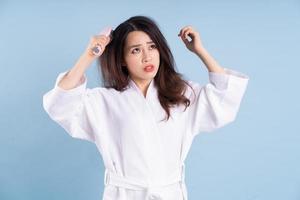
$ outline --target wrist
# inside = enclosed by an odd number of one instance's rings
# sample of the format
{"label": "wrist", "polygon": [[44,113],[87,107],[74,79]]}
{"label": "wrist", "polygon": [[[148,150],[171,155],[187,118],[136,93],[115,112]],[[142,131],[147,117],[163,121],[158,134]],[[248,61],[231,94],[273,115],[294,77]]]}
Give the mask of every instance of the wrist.
{"label": "wrist", "polygon": [[202,46],[196,48],[194,53],[199,56],[203,55],[206,51],[206,49]]}
{"label": "wrist", "polygon": [[83,70],[85,71],[91,64],[93,62],[94,58],[85,53],[81,55],[77,61],[75,65],[76,70],[77,69],[80,69],[80,71]]}
{"label": "wrist", "polygon": [[95,55],[90,52],[86,52],[84,53],[80,56],[80,60],[87,62],[91,62],[97,57]]}

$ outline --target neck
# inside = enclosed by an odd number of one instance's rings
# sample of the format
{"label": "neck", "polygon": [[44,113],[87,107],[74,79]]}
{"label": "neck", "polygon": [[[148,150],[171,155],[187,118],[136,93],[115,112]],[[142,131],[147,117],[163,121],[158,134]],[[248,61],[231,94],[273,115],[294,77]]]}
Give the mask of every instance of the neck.
{"label": "neck", "polygon": [[145,80],[141,81],[137,80],[133,80],[143,94],[144,96],[145,97],[146,97],[147,91],[151,82],[151,80]]}

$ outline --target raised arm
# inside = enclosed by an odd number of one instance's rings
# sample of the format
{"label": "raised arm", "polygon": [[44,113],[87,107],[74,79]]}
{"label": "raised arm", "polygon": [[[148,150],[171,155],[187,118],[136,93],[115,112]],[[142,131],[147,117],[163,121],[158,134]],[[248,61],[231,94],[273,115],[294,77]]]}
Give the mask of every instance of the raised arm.
{"label": "raised arm", "polygon": [[[208,52],[204,47],[202,43],[200,38],[200,34],[192,27],[190,26],[186,26],[179,31],[181,32],[177,35],[181,37],[181,38],[184,43],[189,50],[197,55],[202,61],[205,65],[209,72],[221,73],[225,73],[224,69],[220,66],[217,62]],[[188,37],[190,37],[191,41],[190,42]]]}
{"label": "raised arm", "polygon": [[[92,37],[87,48],[78,60],[73,68],[67,71],[60,73],[56,79],[54,87],[43,96],[43,107],[50,117],[53,120],[65,129],[72,137],[87,140],[93,142],[95,141],[95,129],[99,128],[98,124],[96,128],[94,121],[103,121],[103,119],[95,118],[94,110],[95,109],[93,102],[94,101],[93,90],[86,88],[87,83],[87,79],[84,73],[96,57],[102,54],[94,55],[91,48],[97,43],[103,46],[103,51],[108,40],[103,36],[100,37]],[[97,108],[99,113],[104,113],[100,104]]]}
{"label": "raised arm", "polygon": [[86,49],[82,55],[80,57],[72,69],[71,68],[68,72],[61,80],[58,84],[58,86],[65,90],[67,90],[71,89],[75,87],[79,84],[84,82],[84,76],[83,76],[86,70],[96,58],[102,54],[97,55],[93,55],[92,48],[98,44],[103,48],[102,52],[104,51],[106,45],[110,42],[110,38],[103,35],[99,35],[101,36],[95,36],[91,37],[90,41]]}
{"label": "raised arm", "polygon": [[[206,50],[203,46],[198,32],[194,30],[191,26],[183,27],[178,35],[180,36],[187,48],[198,56],[203,62],[208,70],[209,79],[209,83],[203,86],[195,82],[189,81],[196,94],[195,98],[193,98],[192,91],[189,92],[189,98],[194,100],[191,106],[188,110],[187,129],[192,136],[194,136],[203,131],[205,132],[209,132],[221,127],[235,120],[237,114],[248,83],[249,78],[248,76],[237,71],[221,67],[211,55]],[[188,37],[192,40],[190,42]]]}

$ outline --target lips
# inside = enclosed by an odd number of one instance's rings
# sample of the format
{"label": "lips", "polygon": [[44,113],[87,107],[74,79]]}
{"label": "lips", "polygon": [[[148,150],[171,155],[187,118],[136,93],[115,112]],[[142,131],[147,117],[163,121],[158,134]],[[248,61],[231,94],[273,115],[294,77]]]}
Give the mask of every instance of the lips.
{"label": "lips", "polygon": [[151,64],[144,67],[145,72],[146,71],[152,71],[154,69],[154,65]]}

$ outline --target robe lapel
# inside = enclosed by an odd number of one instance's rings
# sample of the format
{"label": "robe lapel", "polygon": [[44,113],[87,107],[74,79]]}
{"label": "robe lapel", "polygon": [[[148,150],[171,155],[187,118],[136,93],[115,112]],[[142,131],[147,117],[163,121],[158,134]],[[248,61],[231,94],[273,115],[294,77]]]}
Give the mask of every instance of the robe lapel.
{"label": "robe lapel", "polygon": [[153,185],[160,184],[166,180],[165,174],[167,174],[166,172],[164,160],[165,160],[163,152],[162,140],[161,139],[159,129],[157,124],[161,119],[161,115],[159,116],[156,115],[155,112],[158,108],[155,107],[160,106],[157,96],[157,89],[154,84],[154,78],[150,83],[145,98],[142,92],[138,87],[133,80],[130,79],[129,86],[132,91],[138,95],[134,97],[139,98],[137,106],[139,106],[140,114],[137,119],[143,127],[143,132],[145,139],[146,143],[145,150],[147,157],[148,164],[149,170],[149,178],[148,182]]}

